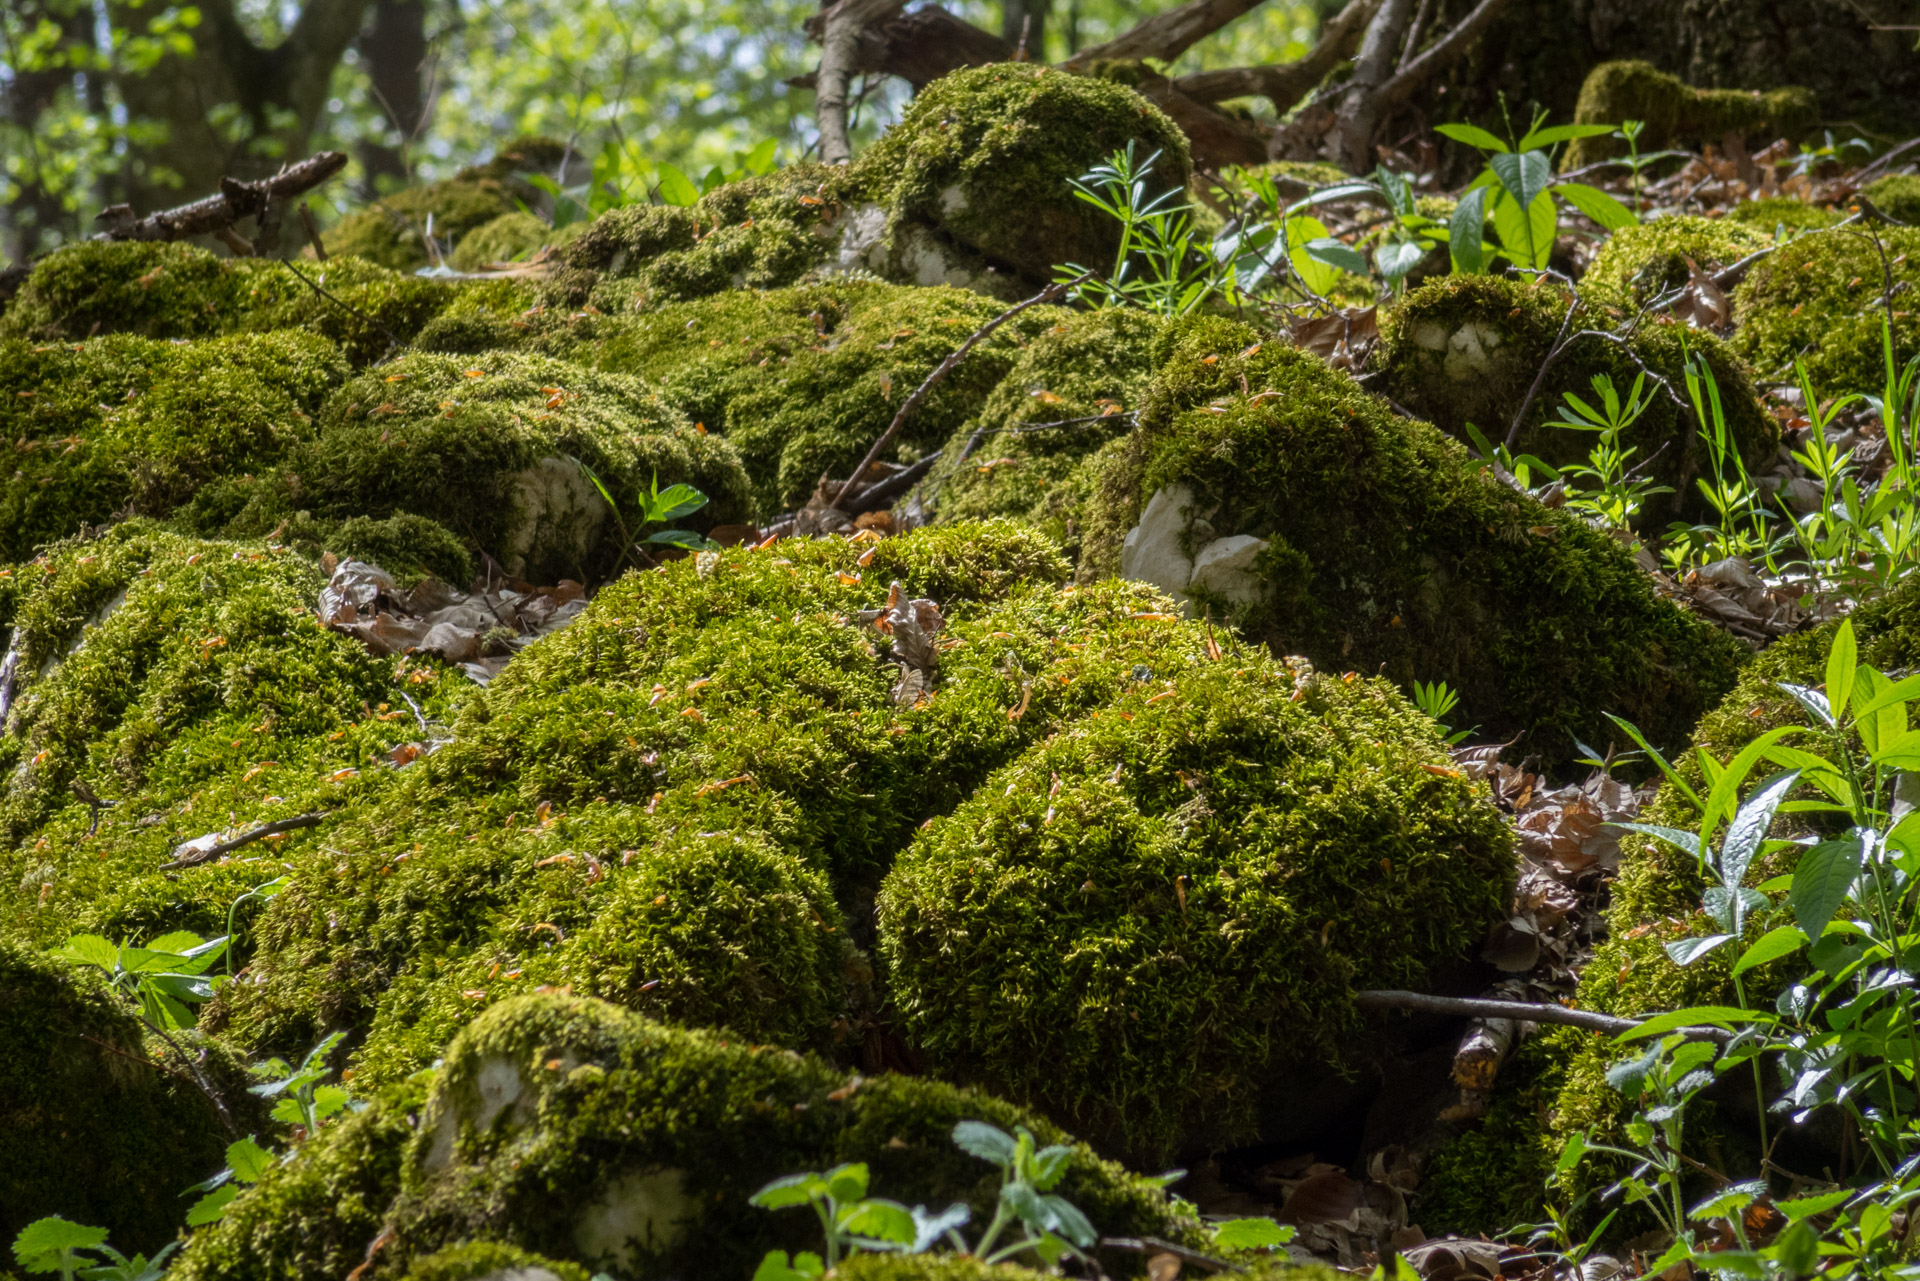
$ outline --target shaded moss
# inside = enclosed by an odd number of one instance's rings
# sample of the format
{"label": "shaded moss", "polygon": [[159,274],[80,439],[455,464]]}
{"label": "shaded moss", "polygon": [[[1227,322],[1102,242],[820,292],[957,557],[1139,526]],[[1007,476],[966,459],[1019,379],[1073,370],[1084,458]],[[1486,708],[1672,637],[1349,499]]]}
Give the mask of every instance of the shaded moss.
{"label": "shaded moss", "polygon": [[1620,229],[1607,238],[1581,282],[1582,296],[1592,302],[1631,310],[1645,306],[1658,296],[1689,282],[1688,259],[1707,275],[1769,245],[1770,223],[1758,230],[1734,220],[1679,216],[1662,218]]}
{"label": "shaded moss", "polygon": [[[1888,317],[1883,299],[1890,275],[1894,288],[1920,286],[1920,228],[1856,227],[1799,236],[1755,265],[1733,296],[1737,329],[1731,343],[1765,377],[1791,379],[1796,358],[1802,361],[1822,397],[1850,392],[1879,393],[1884,383],[1883,327]],[[1896,299],[1891,320],[1896,362],[1902,365],[1920,350],[1920,320]]]}
{"label": "shaded moss", "polygon": [[1788,195],[1739,202],[1726,212],[1726,221],[1753,227],[1765,232],[1776,233],[1782,228],[1792,231],[1820,230],[1832,226],[1843,216],[1831,208],[1811,204]]}
{"label": "shaded moss", "polygon": [[1189,184],[1191,165],[1185,137],[1159,108],[1122,84],[1024,63],[1000,63],[953,72],[924,88],[909,105],[900,122],[867,150],[859,165],[883,191],[896,232],[909,219],[927,226],[1027,278],[1050,281],[1055,267],[1067,262],[1106,267],[1120,245],[1118,223],[1076,198],[1068,184],[1134,142],[1140,161],[1159,151],[1158,189],[1180,191]]}
{"label": "shaded moss", "polygon": [[[1451,275],[1414,289],[1383,316],[1381,344],[1373,361],[1383,380],[1374,388],[1460,440],[1470,422],[1493,441],[1503,441],[1559,334],[1569,299],[1560,289],[1485,276]],[[1676,492],[1651,498],[1641,513],[1642,524],[1653,527],[1704,508],[1693,480],[1713,474],[1708,447],[1690,410],[1683,413],[1674,401],[1687,399],[1683,360],[1688,349],[1703,357],[1717,384],[1730,435],[1751,469],[1757,470],[1775,454],[1778,426],[1760,405],[1750,375],[1725,344],[1705,333],[1658,321],[1643,324],[1628,341],[1629,348],[1595,336],[1576,340],[1546,375],[1515,443],[1516,452],[1532,452],[1554,466],[1586,461],[1594,434],[1556,425],[1563,394],[1571,392],[1595,404],[1591,379],[1604,372],[1624,398],[1644,366],[1666,380],[1673,397],[1654,387],[1651,405],[1624,437],[1640,464],[1651,460],[1650,475]],[[1639,246],[1657,255],[1670,242],[1655,232]],[[1629,277],[1632,252],[1595,269],[1618,268]]]}
{"label": "shaded moss", "polygon": [[354,257],[294,265],[273,260],[221,258],[183,243],[83,242],[62,248],[40,260],[0,319],[0,333],[36,341],[79,341],[101,334],[132,334],[159,339],[186,339],[287,328],[307,328],[337,343],[355,364],[369,363],[409,340],[455,293],[447,283],[398,274]]}
{"label": "shaded moss", "polygon": [[349,372],[336,347],[319,336],[277,331],[177,345],[132,337],[112,337],[84,343],[51,345],[0,339],[0,435],[12,442],[12,474],[0,480],[0,560],[25,559],[40,545],[120,515],[166,516],[214,478],[267,469],[312,433],[312,414]]}
{"label": "shaded moss", "polygon": [[1544,1220],[1542,1210],[1551,1197],[1548,1181],[1564,1135],[1554,1129],[1551,1106],[1564,1079],[1567,1059],[1577,1054],[1579,1041],[1594,1037],[1568,1028],[1545,1027],[1538,1030],[1501,1068],[1484,1118],[1436,1146],[1424,1165],[1413,1213],[1427,1232],[1471,1235]]}
{"label": "shaded moss", "polygon": [[1920,223],[1920,174],[1890,174],[1877,179],[1862,189],[1861,194],[1870,200],[1883,213],[1897,221],[1911,225]]}
{"label": "shaded moss", "polygon": [[1210,538],[1244,533],[1267,541],[1254,570],[1264,585],[1254,601],[1215,603],[1279,653],[1302,653],[1325,667],[1383,672],[1398,682],[1445,679],[1462,695],[1461,721],[1503,738],[1516,733],[1550,760],[1565,758],[1574,737],[1601,737],[1603,711],[1637,720],[1657,744],[1681,741],[1700,712],[1730,686],[1742,652],[1730,639],[1660,598],[1620,545],[1563,512],[1550,510],[1467,467],[1464,449],[1425,424],[1398,419],[1345,376],[1294,350],[1264,343],[1250,327],[1207,319],[1176,330],[1148,397],[1139,441],[1106,481],[1115,499],[1089,549],[1095,567],[1117,564],[1122,533],[1161,488],[1182,483],[1204,499]]}
{"label": "shaded moss", "polygon": [[1040,335],[1022,354],[975,415],[945,442],[942,462],[926,486],[940,521],[1007,516],[1041,529],[1075,557],[1096,489],[1098,450],[1130,430],[1151,373],[1151,345],[1163,324],[1148,313],[1119,307],[1071,314]]}
{"label": "shaded moss", "polygon": [[450,258],[450,264],[458,271],[481,271],[496,263],[518,260],[548,245],[564,244],[570,237],[566,233],[571,230],[575,237],[585,226],[575,223],[560,232],[532,213],[516,211],[500,216],[476,228],[461,239]]}
{"label": "shaded moss", "polygon": [[583,1267],[496,1242],[477,1241],[450,1247],[414,1261],[404,1281],[548,1281],[588,1281],[588,1273]]}
{"label": "shaded moss", "polygon": [[212,1106],[186,1076],[179,1061],[149,1058],[140,1026],[122,1002],[86,972],[62,965],[12,941],[0,941],[0,1152],[0,1235],[10,1241],[27,1223],[49,1214],[106,1227],[120,1249],[151,1252],[173,1237],[181,1218],[180,1187],[221,1167],[227,1136]]}
{"label": "shaded moss", "polygon": [[[1719,145],[1728,133],[1751,142],[1765,142],[1781,136],[1796,138],[1811,128],[1820,117],[1813,93],[1801,87],[1783,87],[1766,92],[1725,89],[1697,89],[1643,61],[1614,61],[1594,66],[1586,75],[1575,110],[1575,123],[1618,125],[1629,119],[1647,122],[1638,144],[1642,153],[1684,143]],[[1561,165],[1567,171],[1628,152],[1624,140],[1605,135],[1574,140],[1569,146]]]}

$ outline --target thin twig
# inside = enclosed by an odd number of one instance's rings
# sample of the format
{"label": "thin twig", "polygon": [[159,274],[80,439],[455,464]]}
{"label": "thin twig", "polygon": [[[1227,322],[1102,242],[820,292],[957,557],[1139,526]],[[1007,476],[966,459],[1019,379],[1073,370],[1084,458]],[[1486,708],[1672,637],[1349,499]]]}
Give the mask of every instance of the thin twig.
{"label": "thin twig", "polygon": [[[1617,1036],[1637,1030],[1645,1020],[1616,1017],[1586,1010],[1571,1009],[1556,1005],[1477,998],[1453,998],[1400,990],[1364,990],[1355,993],[1356,1004],[1366,1007],[1399,1009],[1472,1018],[1501,1018],[1570,1026]],[[1691,1040],[1731,1041],[1734,1034],[1724,1029],[1708,1027],[1676,1028]]]}
{"label": "thin twig", "polygon": [[875,442],[835,495],[835,506],[847,496],[866,471],[897,436],[912,412],[972,349],[1007,321],[1035,306],[1055,302],[1071,290],[1088,281],[1097,273],[1088,270],[1071,280],[1051,284],[1034,296],[1015,305],[992,319],[971,335],[936,367],[905,401],[882,436]]}
{"label": "thin twig", "polygon": [[306,276],[290,259],[280,259],[282,263],[319,296],[357,317],[386,335],[389,341],[388,354],[403,345],[401,338],[385,325],[357,307],[340,299]]}
{"label": "thin twig", "polygon": [[166,871],[200,865],[260,839],[296,830],[318,826],[328,816],[326,812],[311,812],[271,822],[249,830],[201,851],[195,851],[164,864],[159,870]]}

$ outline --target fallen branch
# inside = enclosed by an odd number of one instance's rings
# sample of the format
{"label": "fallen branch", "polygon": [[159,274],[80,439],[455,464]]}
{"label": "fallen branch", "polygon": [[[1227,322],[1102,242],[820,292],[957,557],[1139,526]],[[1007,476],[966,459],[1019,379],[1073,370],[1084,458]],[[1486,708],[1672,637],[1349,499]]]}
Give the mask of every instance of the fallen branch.
{"label": "fallen branch", "polygon": [[[1365,990],[1354,993],[1356,1004],[1370,1008],[1388,1008],[1480,1019],[1504,1019],[1569,1026],[1616,1036],[1635,1031],[1644,1021],[1554,1005],[1489,999],[1445,997],[1400,990]],[[1690,1027],[1677,1030],[1692,1040],[1731,1041],[1734,1034],[1724,1029],[1708,1027]]]}
{"label": "fallen branch", "polygon": [[[190,848],[191,841],[176,848],[175,857],[159,869],[163,871],[174,870],[203,864],[258,840],[296,830],[319,826],[328,815],[324,812],[311,812],[271,822],[249,830],[229,839],[204,848]],[[188,849],[185,854],[178,853],[180,849]]]}
{"label": "fallen branch", "polygon": [[[95,218],[104,228],[92,238],[109,241],[172,241],[203,234],[239,239],[232,225],[243,217],[264,215],[270,204],[302,195],[342,171],[349,159],[343,152],[327,151],[284,168],[272,177],[250,183],[223,177],[220,194],[137,219],[130,205],[115,205],[104,210]],[[255,247],[241,240],[249,255]]]}
{"label": "fallen branch", "polygon": [[882,436],[876,441],[837,492],[833,506],[838,507],[870,467],[897,436],[912,412],[972,349],[1004,323],[1032,307],[1057,301],[1068,292],[1091,279],[1096,273],[1090,270],[1068,281],[1057,282],[996,316],[971,335],[936,367],[905,401]]}

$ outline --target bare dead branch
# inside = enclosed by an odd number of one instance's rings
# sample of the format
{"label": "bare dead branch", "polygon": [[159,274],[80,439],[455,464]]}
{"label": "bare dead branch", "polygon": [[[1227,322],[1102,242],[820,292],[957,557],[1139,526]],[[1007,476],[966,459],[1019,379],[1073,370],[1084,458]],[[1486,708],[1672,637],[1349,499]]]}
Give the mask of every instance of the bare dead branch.
{"label": "bare dead branch", "polygon": [[95,218],[105,227],[93,237],[97,240],[173,241],[201,234],[231,233],[233,224],[243,217],[264,215],[271,203],[299,196],[339,173],[348,164],[346,154],[329,150],[284,168],[274,176],[254,182],[223,178],[220,194],[138,219],[128,205],[111,206]]}
{"label": "bare dead branch", "polygon": [[[968,23],[934,4],[909,13],[898,13],[870,25],[861,33],[853,71],[857,73],[899,76],[916,89],[955,70],[1011,60],[1015,49],[999,36]],[[791,86],[811,90],[817,86],[818,74],[811,72],[785,81]]]}
{"label": "bare dead branch", "polygon": [[1335,66],[1353,54],[1362,33],[1381,0],[1349,0],[1348,4],[1323,26],[1320,37],[1309,53],[1296,62],[1202,72],[1175,78],[1174,85],[1194,101],[1210,104],[1239,96],[1266,96],[1280,112],[1289,109],[1324,79]]}
{"label": "bare dead branch", "polygon": [[[1616,1036],[1637,1030],[1644,1020],[1616,1017],[1596,1012],[1540,1003],[1446,997],[1399,990],[1364,990],[1355,993],[1356,1004],[1370,1008],[1389,1008],[1469,1018],[1504,1019],[1569,1026]],[[1734,1033],[1713,1026],[1676,1029],[1692,1040],[1731,1041]]]}
{"label": "bare dead branch", "polygon": [[1135,61],[1151,57],[1169,62],[1199,41],[1257,7],[1262,0],[1189,0],[1184,4],[1144,20],[1112,40],[1080,50],[1063,65],[1070,68],[1082,68],[1099,61]]}
{"label": "bare dead branch", "polygon": [[1426,50],[1411,59],[1380,87],[1378,93],[1383,113],[1388,113],[1402,105],[1430,79],[1458,59],[1505,5],[1506,0],[1480,0],[1479,4],[1449,32]]}
{"label": "bare dead branch", "polygon": [[258,840],[291,831],[319,826],[328,815],[324,812],[311,812],[267,823],[202,849],[193,849],[163,865],[159,870],[165,871],[200,865]]}

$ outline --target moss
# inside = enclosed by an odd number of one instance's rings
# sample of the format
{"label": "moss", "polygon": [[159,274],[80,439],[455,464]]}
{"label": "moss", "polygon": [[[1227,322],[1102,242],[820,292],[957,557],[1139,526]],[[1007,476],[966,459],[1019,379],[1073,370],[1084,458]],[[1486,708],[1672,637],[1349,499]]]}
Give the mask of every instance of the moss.
{"label": "moss", "polygon": [[[1382,318],[1382,341],[1374,361],[1384,380],[1374,388],[1459,439],[1470,422],[1494,441],[1503,440],[1557,338],[1569,299],[1562,290],[1491,277],[1454,275],[1414,288]],[[1571,392],[1593,403],[1592,377],[1605,373],[1624,397],[1644,365],[1667,380],[1676,397],[1685,400],[1684,355],[1689,350],[1702,355],[1718,386],[1728,428],[1750,469],[1758,470],[1775,454],[1778,427],[1760,405],[1750,375],[1724,344],[1709,334],[1655,321],[1639,327],[1627,348],[1599,338],[1578,339],[1552,368],[1534,400],[1515,447],[1557,465],[1586,460],[1594,435],[1556,425],[1562,395]],[[1713,474],[1708,447],[1692,417],[1656,388],[1651,405],[1625,437],[1638,461],[1653,460],[1651,476],[1676,492],[1653,497],[1642,511],[1642,525],[1654,528],[1704,509],[1693,480]],[[1634,252],[1626,252],[1595,270],[1619,268],[1625,277]],[[1653,250],[1670,243],[1654,233]]]}
{"label": "moss", "polygon": [[1862,189],[1861,195],[1872,201],[1875,207],[1892,219],[1911,225],[1920,223],[1920,174],[1890,174],[1877,179]]}
{"label": "moss", "polygon": [[122,514],[166,516],[214,478],[268,469],[311,432],[312,414],[349,372],[337,349],[323,338],[288,331],[176,344],[119,336],[66,346],[0,340],[0,435],[11,441],[14,464],[0,484],[0,560],[25,559],[40,545]]}
{"label": "moss", "polygon": [[480,271],[495,263],[520,259],[546,245],[558,243],[556,230],[535,215],[520,210],[501,215],[476,228],[461,239],[450,258],[451,265],[458,271]]}
{"label": "moss", "polygon": [[1709,274],[1771,244],[1765,232],[1729,219],[1716,220],[1690,216],[1675,216],[1639,223],[1616,232],[1604,243],[1581,282],[1582,296],[1594,303],[1631,310],[1641,308],[1666,291],[1685,285],[1689,279],[1688,260]]}
{"label": "moss", "polygon": [[392,270],[407,272],[429,265],[435,258],[425,243],[430,216],[433,237],[440,246],[456,246],[469,234],[516,211],[515,191],[501,178],[464,173],[448,180],[409,188],[378,201],[369,209],[348,216],[327,230],[324,239],[329,257],[356,257]]}
{"label": "moss", "polygon": [[845,1260],[834,1269],[834,1276],[842,1281],[1034,1281],[1046,1274],[1014,1264],[986,1264],[971,1256],[944,1254],[912,1255],[860,1254]]}
{"label": "moss", "polygon": [[1427,1158],[1413,1211],[1423,1228],[1436,1235],[1446,1233],[1472,1234],[1542,1221],[1550,1197],[1549,1180],[1563,1135],[1554,1128],[1551,1106],[1565,1078],[1567,1060],[1578,1054],[1582,1037],[1571,1029],[1546,1027],[1538,1031],[1503,1065],[1483,1120],[1445,1139]]}
{"label": "moss", "polygon": [[[1432,726],[1382,682],[1300,678],[1288,664],[1234,654],[1231,665],[1167,653],[1095,718],[1031,748],[913,842],[889,875],[879,898],[881,941],[891,986],[909,1034],[944,1071],[1045,1110],[1112,1151],[1151,1165],[1184,1148],[1253,1139],[1261,1098],[1340,1061],[1356,1024],[1349,987],[1419,986],[1429,966],[1454,956],[1500,912],[1511,863],[1510,839],[1495,812],[1443,768]],[[1080,669],[1113,662],[1090,645]]]}
{"label": "moss", "polygon": [[61,249],[40,260],[0,320],[0,333],[40,342],[85,340],[98,334],[130,334],[172,340],[290,328],[308,328],[338,344],[356,364],[365,364],[406,343],[454,294],[449,284],[403,275],[355,258],[291,265],[273,260],[222,258],[182,243],[84,242]]}
{"label": "moss", "polygon": [[1249,598],[1212,601],[1279,653],[1302,653],[1325,667],[1383,672],[1398,682],[1444,679],[1462,694],[1461,721],[1503,738],[1516,733],[1550,761],[1565,758],[1573,739],[1602,736],[1604,711],[1638,721],[1657,744],[1681,741],[1700,712],[1730,686],[1742,652],[1731,640],[1661,599],[1619,545],[1562,512],[1551,511],[1466,466],[1465,450],[1425,424],[1398,419],[1345,376],[1296,351],[1263,343],[1251,328],[1209,319],[1176,330],[1149,394],[1138,444],[1106,481],[1116,500],[1095,540],[1095,568],[1119,562],[1120,535],[1159,489],[1181,483],[1208,500],[1208,534],[1189,524],[1189,540],[1245,534],[1267,541],[1253,570],[1260,586]]}
{"label": "moss", "polygon": [[1150,349],[1162,323],[1147,313],[1119,307],[1070,314],[1029,345],[972,419],[962,425],[943,446],[943,461],[927,486],[940,521],[1010,517],[1039,528],[1074,556],[1087,520],[1086,506],[1094,500],[1098,450],[1130,429],[1151,372]]}
{"label": "moss", "polygon": [[1842,216],[1831,208],[1815,205],[1790,196],[1777,196],[1740,202],[1726,212],[1726,221],[1755,228],[1779,235],[1782,228],[1792,232],[1826,229],[1839,221]]}
{"label": "moss", "polygon": [[[1879,393],[1884,383],[1883,327],[1886,321],[1883,292],[1889,273],[1896,288],[1920,286],[1920,228],[1882,228],[1870,231],[1851,228],[1801,236],[1755,265],[1733,296],[1737,327],[1732,346],[1765,377],[1791,379],[1796,358],[1803,362],[1821,396],[1858,392]],[[1920,320],[1896,301],[1892,321],[1896,360],[1902,365],[1920,349]]]}
{"label": "moss", "polygon": [[0,941],[0,1151],[0,1234],[9,1240],[32,1220],[53,1214],[106,1227],[122,1250],[151,1252],[173,1236],[181,1216],[180,1186],[219,1169],[228,1139],[210,1103],[184,1076],[179,1064],[149,1058],[139,1025],[120,1000],[85,972],[64,966],[12,941]]}
{"label": "moss", "polygon": [[[846,282],[761,292],[737,291],[620,317],[552,312],[486,321],[489,345],[508,344],[561,354],[601,369],[645,378],[686,415],[736,448],[754,487],[754,515],[763,519],[802,504],[825,474],[844,477],[888,427],[904,399],[964,340],[1002,310],[1001,305],[964,290]],[[977,346],[909,417],[890,460],[911,461],[938,447],[980,408],[1031,339],[1070,316],[1063,308],[1033,308]]]}
{"label": "moss", "polygon": [[1023,63],[1002,63],[955,72],[935,81],[914,98],[899,123],[867,150],[859,166],[878,176],[896,231],[906,220],[921,223],[1027,278],[1047,281],[1060,263],[1109,264],[1118,248],[1118,224],[1075,197],[1069,183],[1133,142],[1141,160],[1160,152],[1155,172],[1160,189],[1179,191],[1189,184],[1191,164],[1185,138],[1159,108],[1124,85]]}
{"label": "moss", "polygon": [[[1812,92],[1800,87],[1783,87],[1766,92],[1725,89],[1696,89],[1644,61],[1603,62],[1587,73],[1575,110],[1575,123],[1617,125],[1626,120],[1642,120],[1648,124],[1638,143],[1643,153],[1682,143],[1719,145],[1728,133],[1753,141],[1770,141],[1776,137],[1796,138],[1813,127],[1820,117]],[[1570,144],[1561,165],[1568,171],[1627,152],[1624,141],[1610,136],[1577,139]]]}
{"label": "moss", "polygon": [[586,1268],[495,1242],[477,1241],[450,1247],[414,1261],[404,1281],[550,1281],[589,1281]]}
{"label": "moss", "polygon": [[379,565],[405,587],[430,577],[458,588],[467,584],[476,576],[476,563],[465,543],[447,527],[426,518],[405,513],[380,519],[358,516],[336,521],[320,520],[305,512],[288,520],[280,538],[284,543],[317,559],[330,551],[340,559],[355,559]]}
{"label": "moss", "polygon": [[576,459],[592,467],[634,520],[631,495],[653,481],[693,483],[713,501],[686,522],[699,530],[746,515],[746,480],[729,444],[693,430],[657,392],[634,378],[606,375],[547,357],[495,353],[472,359],[413,353],[344,385],[321,410],[316,433],[273,474],[235,480],[201,500],[206,513],[234,512],[229,530],[256,535],[301,510],[329,520],[382,519],[402,513],[431,520],[457,533],[470,550],[493,556],[509,573],[547,584],[565,578],[591,582],[615,570],[620,558],[621,531]]}

